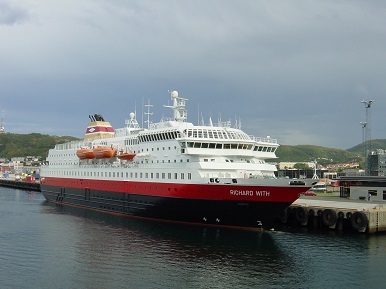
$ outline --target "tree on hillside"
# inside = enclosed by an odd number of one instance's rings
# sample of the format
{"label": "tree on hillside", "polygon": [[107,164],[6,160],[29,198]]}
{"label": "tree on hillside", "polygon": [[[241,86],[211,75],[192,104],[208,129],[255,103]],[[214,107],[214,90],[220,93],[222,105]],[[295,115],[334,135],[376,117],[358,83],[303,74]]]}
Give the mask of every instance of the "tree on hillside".
{"label": "tree on hillside", "polygon": [[307,164],[303,163],[296,163],[294,166],[295,169],[302,170],[309,170],[311,169]]}

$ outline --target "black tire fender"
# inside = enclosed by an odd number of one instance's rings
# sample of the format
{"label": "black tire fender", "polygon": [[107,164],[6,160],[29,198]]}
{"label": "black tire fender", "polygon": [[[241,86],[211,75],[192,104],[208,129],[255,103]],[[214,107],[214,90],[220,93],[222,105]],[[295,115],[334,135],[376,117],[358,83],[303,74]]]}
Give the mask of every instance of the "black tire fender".
{"label": "black tire fender", "polygon": [[331,209],[324,209],[321,216],[323,224],[330,227],[331,226],[335,225],[337,221],[337,215],[335,211]]}
{"label": "black tire fender", "polygon": [[358,230],[362,230],[366,228],[367,228],[368,223],[368,219],[366,214],[364,212],[358,211],[356,212],[354,212],[351,217],[351,224],[353,229]]}
{"label": "black tire fender", "polygon": [[306,208],[302,207],[297,207],[295,213],[296,220],[301,223],[306,222],[308,219],[308,212]]}

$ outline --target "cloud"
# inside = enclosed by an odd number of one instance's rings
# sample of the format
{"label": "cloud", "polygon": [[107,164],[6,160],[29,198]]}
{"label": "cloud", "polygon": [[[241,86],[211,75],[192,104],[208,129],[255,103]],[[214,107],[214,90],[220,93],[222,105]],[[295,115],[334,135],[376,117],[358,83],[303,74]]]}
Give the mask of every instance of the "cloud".
{"label": "cloud", "polygon": [[[28,0],[8,1],[0,0],[0,25],[1,32],[0,59],[2,66],[0,73],[0,86],[7,99],[1,108],[6,110],[9,125],[19,123],[10,119],[13,115],[28,118],[29,110],[40,115],[41,123],[36,128],[56,131],[73,128],[77,136],[80,123],[84,124],[89,113],[102,113],[117,128],[135,105],[139,111],[144,100],[150,99],[154,107],[154,122],[169,111],[159,109],[168,101],[168,89],[175,89],[188,99],[189,120],[197,122],[197,107],[206,119],[210,114],[214,120],[220,113],[223,120],[240,117],[246,132],[256,135],[270,135],[285,144],[310,143],[348,148],[361,141],[360,121],[364,121],[364,110],[360,102],[363,99],[374,99],[372,132],[375,139],[384,137],[382,112],[386,104],[385,94],[386,40],[386,6],[384,1],[240,1],[208,1],[96,0],[36,1]],[[28,126],[19,126],[17,130],[33,130]],[[67,117],[65,129],[60,121]],[[29,121],[20,119],[21,124]]]}
{"label": "cloud", "polygon": [[28,20],[29,16],[28,11],[24,8],[14,3],[14,1],[0,0],[0,25],[13,25],[22,23]]}

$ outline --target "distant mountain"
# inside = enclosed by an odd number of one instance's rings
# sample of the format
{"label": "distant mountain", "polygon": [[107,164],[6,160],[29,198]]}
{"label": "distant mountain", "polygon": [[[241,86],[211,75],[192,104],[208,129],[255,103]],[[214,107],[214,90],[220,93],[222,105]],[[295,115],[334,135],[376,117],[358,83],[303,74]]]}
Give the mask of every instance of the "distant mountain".
{"label": "distant mountain", "polygon": [[360,162],[361,162],[363,158],[362,156],[363,152],[357,151],[351,151],[326,147],[310,145],[300,145],[292,146],[286,145],[282,145],[277,149],[276,154],[278,157],[277,162],[308,162],[316,160],[320,164],[324,165],[332,163]]}
{"label": "distant mountain", "polygon": [[[376,140],[371,140],[371,143],[368,145],[371,145],[372,150],[381,149],[386,150],[386,139],[374,139]],[[347,149],[347,151],[352,152],[359,153],[363,155],[365,148],[365,143],[361,143],[351,148]]]}
{"label": "distant mountain", "polygon": [[44,135],[37,133],[26,134],[22,134],[2,133],[0,136],[0,158],[4,158],[9,159],[13,157],[40,156],[46,158],[48,154],[49,149],[53,148],[56,144],[70,141],[78,139],[70,136],[54,136]]}

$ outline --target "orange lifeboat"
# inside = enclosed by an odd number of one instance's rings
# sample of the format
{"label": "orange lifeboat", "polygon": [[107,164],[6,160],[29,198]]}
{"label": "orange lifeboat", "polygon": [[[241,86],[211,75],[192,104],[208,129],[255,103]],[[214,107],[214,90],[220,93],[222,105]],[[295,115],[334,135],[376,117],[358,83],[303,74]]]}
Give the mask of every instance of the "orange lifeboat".
{"label": "orange lifeboat", "polygon": [[132,160],[136,155],[135,153],[127,152],[120,151],[117,156],[118,156],[119,159],[126,160]]}
{"label": "orange lifeboat", "polygon": [[117,149],[112,147],[107,147],[99,146],[93,149],[94,157],[97,159],[108,158],[112,158],[116,153]]}
{"label": "orange lifeboat", "polygon": [[79,159],[83,160],[84,159],[92,159],[94,158],[94,154],[93,149],[89,148],[81,148],[77,150],[76,154],[79,158]]}

